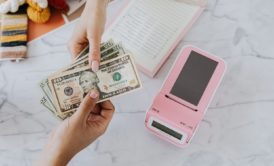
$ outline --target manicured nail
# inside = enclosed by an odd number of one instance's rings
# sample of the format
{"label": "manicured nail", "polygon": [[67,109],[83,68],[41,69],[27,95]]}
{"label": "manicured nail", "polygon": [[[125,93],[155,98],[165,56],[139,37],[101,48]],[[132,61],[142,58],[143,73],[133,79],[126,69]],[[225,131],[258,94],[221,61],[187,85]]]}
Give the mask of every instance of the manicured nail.
{"label": "manicured nail", "polygon": [[96,72],[98,71],[99,67],[99,62],[97,61],[92,61],[92,66],[91,66],[93,71]]}
{"label": "manicured nail", "polygon": [[97,91],[96,90],[92,90],[90,93],[90,97],[94,99],[96,99],[99,95]]}

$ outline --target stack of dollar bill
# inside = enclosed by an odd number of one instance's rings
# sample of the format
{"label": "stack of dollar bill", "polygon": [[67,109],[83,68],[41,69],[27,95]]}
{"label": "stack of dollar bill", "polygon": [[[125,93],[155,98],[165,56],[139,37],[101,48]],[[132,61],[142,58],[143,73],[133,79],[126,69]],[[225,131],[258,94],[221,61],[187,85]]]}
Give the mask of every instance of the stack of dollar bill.
{"label": "stack of dollar bill", "polygon": [[101,60],[98,72],[93,72],[89,65],[89,50],[87,46],[76,58],[75,62],[48,77],[40,82],[40,86],[44,94],[40,102],[44,106],[55,115],[59,118],[63,120],[72,115],[76,110],[87,93],[94,89],[100,93],[99,98],[99,102],[106,100],[112,97],[118,96],[141,88],[141,83],[134,62],[130,53],[126,52],[121,43],[116,44],[112,39],[101,44]]}

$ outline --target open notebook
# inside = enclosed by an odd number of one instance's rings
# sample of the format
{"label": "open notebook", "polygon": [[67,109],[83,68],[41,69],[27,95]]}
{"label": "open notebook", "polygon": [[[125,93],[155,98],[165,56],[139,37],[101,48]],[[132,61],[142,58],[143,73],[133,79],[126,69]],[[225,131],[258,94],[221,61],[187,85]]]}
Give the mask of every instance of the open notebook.
{"label": "open notebook", "polygon": [[133,53],[136,62],[139,69],[149,76],[153,77],[157,72],[175,47],[202,12],[204,10],[207,0],[130,0],[114,21],[110,24],[105,33],[103,39],[113,38],[117,42],[121,41],[128,50]]}

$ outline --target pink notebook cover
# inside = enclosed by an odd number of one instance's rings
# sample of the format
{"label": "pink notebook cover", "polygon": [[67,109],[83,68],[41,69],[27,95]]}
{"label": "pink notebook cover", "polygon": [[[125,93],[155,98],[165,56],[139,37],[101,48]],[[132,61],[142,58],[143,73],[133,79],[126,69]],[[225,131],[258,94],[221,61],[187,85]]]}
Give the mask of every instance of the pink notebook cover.
{"label": "pink notebook cover", "polygon": [[[170,55],[172,51],[173,51],[184,36],[190,29],[192,26],[196,21],[204,10],[206,4],[204,4],[201,2],[199,6],[200,6],[199,11],[198,9],[194,16],[191,20],[187,25],[186,27],[182,29],[180,34],[175,41],[171,46],[167,53],[165,55],[157,65],[152,71],[146,68],[140,64],[136,64],[139,70],[145,74],[151,77],[154,77],[163,65],[167,59]],[[126,3],[124,3],[121,9],[114,18],[116,19],[111,20],[109,24],[107,24],[106,29],[108,29],[123,12],[123,10],[127,10],[126,9],[129,5],[131,1],[127,0]]]}

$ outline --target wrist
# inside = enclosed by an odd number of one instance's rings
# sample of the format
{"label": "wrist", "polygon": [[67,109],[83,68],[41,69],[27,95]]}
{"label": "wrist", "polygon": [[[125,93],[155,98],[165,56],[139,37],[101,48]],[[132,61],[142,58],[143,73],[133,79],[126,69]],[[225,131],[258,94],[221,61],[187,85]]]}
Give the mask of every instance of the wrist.
{"label": "wrist", "polygon": [[91,13],[95,14],[93,16],[99,17],[97,16],[105,15],[107,6],[109,0],[88,0],[86,3],[84,10],[82,14],[84,16],[90,16]]}
{"label": "wrist", "polygon": [[59,150],[53,151],[53,149],[49,150],[44,150],[39,158],[35,163],[34,165],[37,166],[66,166],[69,162],[74,156],[73,154],[63,153],[60,151]]}
{"label": "wrist", "polygon": [[55,156],[52,159],[50,163],[52,166],[66,166],[73,157],[75,155],[61,154],[61,153]]}
{"label": "wrist", "polygon": [[88,0],[86,3],[86,8],[91,8],[89,7],[97,8],[101,8],[99,9],[106,8],[108,4],[110,1],[111,0]]}

